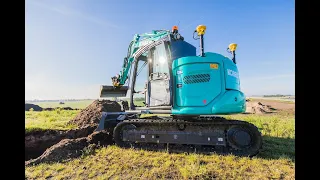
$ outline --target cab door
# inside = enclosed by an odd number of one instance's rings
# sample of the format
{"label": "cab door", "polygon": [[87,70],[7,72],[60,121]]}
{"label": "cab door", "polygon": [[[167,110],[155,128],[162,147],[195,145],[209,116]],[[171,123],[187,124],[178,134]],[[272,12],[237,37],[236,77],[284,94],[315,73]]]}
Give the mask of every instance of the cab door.
{"label": "cab door", "polygon": [[171,64],[171,60],[170,57],[167,52],[166,48],[166,44],[163,43],[151,49],[149,53],[149,69],[148,76],[149,74],[148,83],[148,93],[149,98],[148,102],[150,107],[155,106],[167,106],[171,105],[170,100],[170,94],[171,96],[170,87],[170,70],[169,65]]}

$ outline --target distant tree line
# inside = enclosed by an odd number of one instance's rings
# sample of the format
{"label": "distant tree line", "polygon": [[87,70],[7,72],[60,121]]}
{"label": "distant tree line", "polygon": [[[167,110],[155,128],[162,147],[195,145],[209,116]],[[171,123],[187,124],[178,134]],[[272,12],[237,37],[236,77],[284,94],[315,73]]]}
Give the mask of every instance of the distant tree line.
{"label": "distant tree line", "polygon": [[263,97],[280,97],[293,96],[291,95],[284,95],[280,94],[277,94],[273,95],[263,95]]}

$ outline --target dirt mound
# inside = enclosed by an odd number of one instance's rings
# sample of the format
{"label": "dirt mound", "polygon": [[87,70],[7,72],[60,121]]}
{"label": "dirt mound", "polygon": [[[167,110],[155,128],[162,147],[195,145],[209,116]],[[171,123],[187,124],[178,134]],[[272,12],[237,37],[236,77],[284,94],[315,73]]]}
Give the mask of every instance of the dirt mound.
{"label": "dirt mound", "polygon": [[99,131],[101,132],[95,132],[88,136],[89,137],[85,137],[74,139],[63,139],[63,140],[47,149],[42,155],[35,159],[30,160],[25,162],[25,165],[33,165],[46,162],[46,163],[51,162],[60,162],[63,160],[67,160],[81,156],[84,153],[92,153],[94,149],[100,145],[107,145],[112,143],[112,137],[108,132],[104,131]]}
{"label": "dirt mound", "polygon": [[38,157],[39,156],[48,148],[57,143],[63,139],[67,138],[71,139],[76,138],[85,137],[93,133],[96,128],[95,126],[88,126],[82,129],[65,131],[54,130],[50,130],[42,131],[41,130],[29,132],[25,133],[25,160],[29,160],[29,159]]}
{"label": "dirt mound", "polygon": [[94,132],[99,123],[103,111],[104,112],[117,112],[121,111],[121,107],[116,101],[102,100],[103,101],[96,100],[90,105],[79,113],[70,123],[76,124],[79,128],[75,130],[63,131],[52,130],[44,131],[39,130],[25,133],[25,161],[26,159],[25,165],[37,164],[43,162],[53,162],[65,160],[72,158],[78,157],[84,153],[93,151],[92,150],[96,147],[100,145],[108,145],[113,143],[111,133],[106,131]]}
{"label": "dirt mound", "polygon": [[51,111],[55,110],[55,108],[43,108],[43,111]]}
{"label": "dirt mound", "polygon": [[88,124],[93,125],[98,125],[102,115],[102,112],[120,112],[121,110],[121,106],[117,102],[108,100],[96,100],[86,108],[82,110],[81,111],[74,119],[69,122],[75,124],[80,128],[84,126],[87,126]]}
{"label": "dirt mound", "polygon": [[49,108],[51,107],[47,108],[43,108],[37,105],[33,104],[25,103],[25,111],[29,111],[32,107],[34,111],[53,111],[57,109],[66,110],[80,110],[76,108],[74,109],[70,107],[63,107]]}
{"label": "dirt mound", "polygon": [[41,111],[44,109],[39,106],[38,105],[25,103],[25,111],[29,111],[31,108],[35,111]]}
{"label": "dirt mound", "polygon": [[76,108],[74,109],[70,107],[61,107],[58,109],[67,110],[79,110]]}
{"label": "dirt mound", "polygon": [[248,101],[246,103],[246,113],[255,114],[260,114],[271,113],[275,110],[277,110],[273,108],[269,105],[265,105],[260,102],[256,102]]}

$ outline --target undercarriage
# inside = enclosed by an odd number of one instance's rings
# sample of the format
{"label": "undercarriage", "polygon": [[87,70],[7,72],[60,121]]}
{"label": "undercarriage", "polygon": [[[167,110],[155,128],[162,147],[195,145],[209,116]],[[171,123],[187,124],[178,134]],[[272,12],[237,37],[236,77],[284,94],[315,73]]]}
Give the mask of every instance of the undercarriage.
{"label": "undercarriage", "polygon": [[237,120],[228,120],[222,117],[213,116],[209,116],[187,117],[189,116],[177,117],[173,116],[169,117],[154,116],[142,118],[139,118],[135,115],[130,116],[126,114],[119,115],[115,114],[109,114],[105,121],[99,126],[113,132],[113,137],[116,145],[126,148],[130,148],[152,150],[165,150],[171,152],[199,152],[209,154],[215,153],[220,154],[233,154],[239,156],[253,156],[259,153],[262,145],[261,133],[258,131],[257,127],[250,123]]}

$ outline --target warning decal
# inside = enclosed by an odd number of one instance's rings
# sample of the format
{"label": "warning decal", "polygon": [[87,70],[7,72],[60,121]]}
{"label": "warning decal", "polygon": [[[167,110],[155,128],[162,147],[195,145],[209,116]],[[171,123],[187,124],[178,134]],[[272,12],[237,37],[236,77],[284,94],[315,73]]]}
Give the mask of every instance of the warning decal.
{"label": "warning decal", "polygon": [[210,64],[210,68],[213,69],[218,69],[218,64]]}

